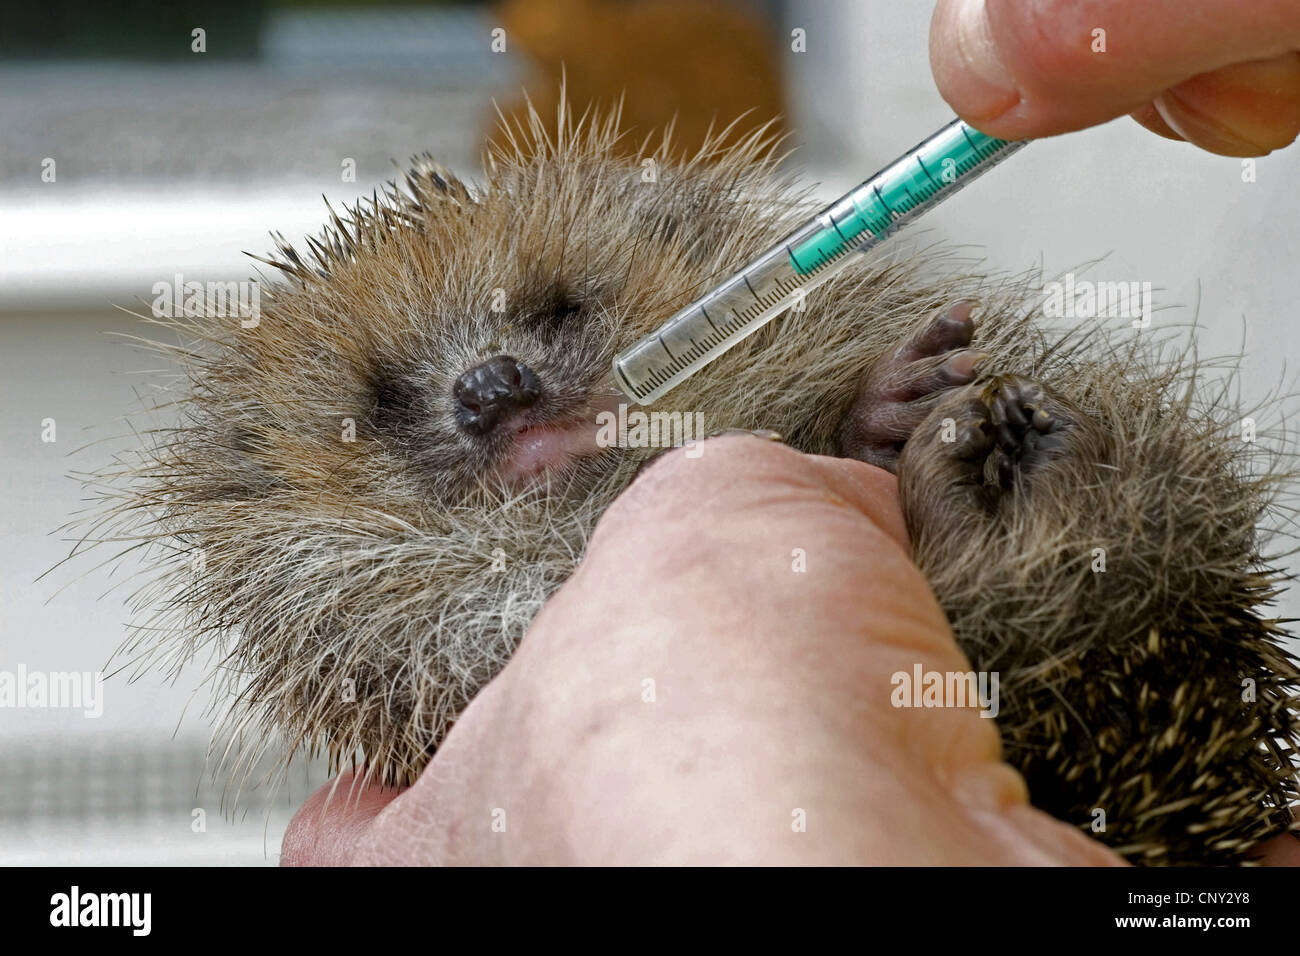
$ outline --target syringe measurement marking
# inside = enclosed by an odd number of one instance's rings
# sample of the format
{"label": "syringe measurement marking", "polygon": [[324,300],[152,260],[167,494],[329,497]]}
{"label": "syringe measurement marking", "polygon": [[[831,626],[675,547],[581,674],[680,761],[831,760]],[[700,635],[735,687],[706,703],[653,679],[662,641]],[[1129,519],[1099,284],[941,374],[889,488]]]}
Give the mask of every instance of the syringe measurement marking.
{"label": "syringe measurement marking", "polygon": [[717,331],[717,327],[709,316],[703,304],[701,304],[700,311],[708,322],[710,326],[714,328],[715,331]]}
{"label": "syringe measurement marking", "polygon": [[892,219],[894,212],[885,201],[883,195],[880,190],[878,183],[873,183],[872,189],[880,205],[886,209],[890,214]]}
{"label": "syringe measurement marking", "polygon": [[[691,337],[692,348],[676,356],[667,347],[660,334],[659,341],[671,363],[664,369],[652,368],[646,371],[645,380],[656,387],[669,379],[677,368],[685,367],[723,342],[731,335],[748,324],[764,311],[788,297],[800,285],[784,278],[777,281],[773,292],[761,297],[757,296],[746,278],[746,283],[755,299],[755,303],[739,312],[732,310],[737,320],[726,323],[720,328],[710,319],[702,303],[698,310],[714,329],[716,333],[706,336],[699,344]],[[818,270],[837,257],[827,259],[816,267]],[[839,254],[845,254],[853,250],[845,249]]]}
{"label": "syringe measurement marking", "polygon": [[[719,330],[708,316],[702,302],[698,309],[719,334],[716,338],[712,335],[705,338],[703,348],[691,339],[693,347],[679,356],[673,354],[664,344],[661,335],[659,340],[671,362],[663,369],[653,368],[645,371],[645,380],[656,386],[670,379],[677,369],[685,367],[721,343],[733,333],[755,319],[778,301],[785,299],[798,285],[785,278],[777,280],[773,292],[759,297],[746,273],[740,275],[756,303],[740,311],[733,311],[738,323],[728,323]],[[857,242],[851,246],[846,244],[828,255],[822,250],[816,250],[817,261],[809,267],[801,264],[787,244],[786,251],[796,272],[803,279],[811,278],[838,259],[855,251],[862,245],[879,239],[885,232],[864,228],[863,232],[854,237]],[[887,210],[892,221],[901,215],[887,205],[880,193],[878,185],[873,183],[871,187],[880,206]],[[833,215],[827,214],[838,235],[844,236],[835,224]]]}
{"label": "syringe measurement marking", "polygon": [[[768,319],[794,304],[790,294],[850,254],[879,244],[935,197],[960,187],[969,173],[980,171],[985,162],[1013,143],[980,136],[987,141],[978,145],[965,125],[954,121],[965,143],[965,150],[942,138],[947,129],[922,142],[910,152],[925,180],[919,182],[901,159],[827,208],[814,224],[820,224],[807,238],[783,245],[794,274],[776,278],[765,272],[770,291],[759,296],[745,269],[737,273],[754,301],[743,308],[731,307],[730,316],[720,325],[710,317],[705,306],[716,298],[725,298],[736,291],[734,286],[717,288],[666,328],[676,341],[686,337],[691,346],[678,356],[673,354],[661,335],[656,338],[668,362],[666,367],[638,366],[641,387],[627,394],[648,394],[691,368],[712,360]],[[960,175],[954,176],[945,168],[941,183],[930,171],[923,157],[930,149]],[[709,333],[696,338],[700,316],[709,325]],[[618,365],[620,380],[631,384]]]}
{"label": "syringe measurement marking", "polygon": [[[916,158],[918,164],[922,171],[937,190],[940,186],[929,172],[922,158],[919,154]],[[933,193],[929,194],[933,196]]]}
{"label": "syringe measurement marking", "polygon": [[[775,293],[759,296],[746,274],[742,272],[741,276],[757,307],[751,306],[740,312],[733,311],[739,324],[729,323],[720,330],[707,314],[702,303],[699,310],[720,335],[711,343],[707,337],[703,348],[698,347],[676,357],[665,347],[664,351],[674,363],[666,370],[652,369],[646,373],[647,380],[656,385],[671,378],[675,367],[683,367],[719,344],[729,335],[752,320],[777,301],[785,298],[795,286],[782,279],[775,283]],[[788,244],[786,251],[795,270],[803,278],[810,278],[843,256],[855,251],[867,242],[878,241],[889,229],[877,231],[867,228],[854,237],[858,242],[851,247],[832,214],[828,213],[826,218],[845,244],[829,255],[821,249],[815,251],[817,261],[809,267],[801,264]],[[879,206],[889,215],[890,224],[926,201],[942,189],[918,156],[918,163],[935,188],[931,191],[919,190],[919,198],[904,184],[910,202],[895,209],[886,202],[877,183],[873,182],[870,186]],[[958,167],[963,174],[977,164],[967,162]]]}

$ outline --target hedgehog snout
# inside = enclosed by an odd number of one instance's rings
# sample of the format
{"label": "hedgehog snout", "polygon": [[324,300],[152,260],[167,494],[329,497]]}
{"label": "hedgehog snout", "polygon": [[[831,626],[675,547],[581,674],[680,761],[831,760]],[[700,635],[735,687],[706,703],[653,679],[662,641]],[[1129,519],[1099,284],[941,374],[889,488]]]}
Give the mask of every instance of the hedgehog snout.
{"label": "hedgehog snout", "polygon": [[463,373],[457,378],[453,388],[456,419],[461,428],[474,435],[484,435],[514,414],[533,405],[541,395],[541,384],[539,378],[528,366],[508,355],[498,355]]}

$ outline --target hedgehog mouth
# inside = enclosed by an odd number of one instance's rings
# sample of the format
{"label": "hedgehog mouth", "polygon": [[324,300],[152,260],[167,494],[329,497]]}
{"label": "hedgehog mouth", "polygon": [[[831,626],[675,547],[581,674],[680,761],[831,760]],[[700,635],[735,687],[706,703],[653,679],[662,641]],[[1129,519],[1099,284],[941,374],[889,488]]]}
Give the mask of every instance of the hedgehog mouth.
{"label": "hedgehog mouth", "polygon": [[549,421],[533,421],[523,418],[514,423],[511,439],[498,468],[499,474],[510,483],[528,482],[549,472],[567,467],[582,459],[600,455],[608,450],[600,439],[598,417],[602,412],[613,412],[618,407],[611,402],[623,400],[619,395],[617,399],[595,401],[575,416]]}
{"label": "hedgehog mouth", "polygon": [[565,467],[582,458],[599,454],[602,450],[597,442],[597,434],[595,424],[584,420],[564,423],[523,424],[516,428],[509,448],[499,468],[501,476],[514,483],[537,477],[546,472]]}

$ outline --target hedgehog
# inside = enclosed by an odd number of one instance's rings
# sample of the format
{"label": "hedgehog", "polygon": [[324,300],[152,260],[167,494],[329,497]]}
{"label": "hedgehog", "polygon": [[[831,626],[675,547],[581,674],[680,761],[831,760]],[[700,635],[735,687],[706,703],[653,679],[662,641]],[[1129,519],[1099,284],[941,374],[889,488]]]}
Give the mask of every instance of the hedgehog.
{"label": "hedgehog", "polygon": [[[811,215],[810,193],[791,178],[774,137],[764,127],[680,156],[667,133],[628,158],[616,112],[511,121],[485,155],[482,183],[465,182],[424,155],[402,176],[341,213],[301,252],[278,235],[256,322],[203,316],[159,320],[178,374],[164,392],[168,419],[100,475],[105,501],[89,540],[128,542],[154,572],[135,600],[145,616],[119,652],[142,666],[214,655],[213,676],[232,705],[224,726],[237,761],[306,751],[361,766],[368,781],[405,784],[418,774],[469,701],[505,665],[538,609],[577,566],[597,519],[655,451],[597,441],[593,422],[622,399],[608,384],[611,358]],[[1095,323],[1057,330],[1043,319],[1040,277],[992,274],[940,243],[861,259],[651,407],[695,415],[714,431],[769,429],[798,451],[855,458],[897,473],[912,550],[974,669],[999,674],[1003,755],[1026,779],[1033,804],[1142,864],[1237,864],[1292,822],[1300,678],[1282,622],[1267,612],[1287,578],[1271,548],[1291,473],[1277,442],[1243,440],[1237,392],[1186,347],[1146,330]]]}

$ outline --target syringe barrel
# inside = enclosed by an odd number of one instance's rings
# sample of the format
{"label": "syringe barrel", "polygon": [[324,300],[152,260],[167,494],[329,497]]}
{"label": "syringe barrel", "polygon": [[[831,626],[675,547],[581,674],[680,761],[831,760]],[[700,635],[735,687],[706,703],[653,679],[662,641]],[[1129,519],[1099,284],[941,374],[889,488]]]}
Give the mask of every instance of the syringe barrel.
{"label": "syringe barrel", "polygon": [[993,139],[956,119],[853,190],[820,211],[815,217],[745,266],[740,271],[669,319],[664,325],[615,357],[612,370],[619,390],[640,404],[649,404],[801,299],[848,264],[852,253],[871,248],[1026,143]]}

